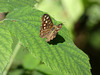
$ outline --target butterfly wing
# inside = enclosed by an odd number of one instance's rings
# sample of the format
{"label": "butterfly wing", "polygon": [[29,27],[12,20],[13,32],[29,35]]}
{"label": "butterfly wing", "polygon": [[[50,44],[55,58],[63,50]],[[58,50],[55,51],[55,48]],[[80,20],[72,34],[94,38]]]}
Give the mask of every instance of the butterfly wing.
{"label": "butterfly wing", "polygon": [[54,26],[55,28],[52,34],[50,35],[52,36],[48,36],[46,41],[49,42],[49,41],[54,39],[56,37],[57,33],[62,27],[62,23],[57,26],[57,25]]}
{"label": "butterfly wing", "polygon": [[62,23],[58,25],[55,31],[57,32],[61,29],[63,24]]}
{"label": "butterfly wing", "polygon": [[49,15],[48,14],[44,14],[41,19],[42,24],[41,27],[40,33],[40,37],[43,38],[47,37],[47,35],[48,35],[50,31],[53,26],[53,23]]}

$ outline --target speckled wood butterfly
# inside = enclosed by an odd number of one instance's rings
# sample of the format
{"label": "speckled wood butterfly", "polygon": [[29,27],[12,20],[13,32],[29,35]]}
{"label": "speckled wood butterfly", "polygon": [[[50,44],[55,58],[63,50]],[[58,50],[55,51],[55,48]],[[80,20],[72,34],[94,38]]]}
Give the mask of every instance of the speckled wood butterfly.
{"label": "speckled wood butterfly", "polygon": [[62,23],[57,26],[58,25],[54,25],[53,27],[53,23],[49,15],[48,14],[44,14],[41,19],[42,25],[41,26],[40,33],[40,37],[43,38],[47,38],[47,40],[45,41],[49,42],[49,41],[54,39],[55,38],[57,33],[62,27]]}

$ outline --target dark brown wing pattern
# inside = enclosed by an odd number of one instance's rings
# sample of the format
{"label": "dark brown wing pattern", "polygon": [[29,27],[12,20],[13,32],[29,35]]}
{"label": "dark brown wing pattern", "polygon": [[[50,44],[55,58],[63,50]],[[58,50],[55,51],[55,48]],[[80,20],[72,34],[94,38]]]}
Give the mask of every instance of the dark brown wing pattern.
{"label": "dark brown wing pattern", "polygon": [[49,32],[50,30],[53,26],[52,20],[51,19],[49,15],[48,14],[44,14],[41,19],[42,25],[41,24],[40,36],[41,38],[45,38]]}

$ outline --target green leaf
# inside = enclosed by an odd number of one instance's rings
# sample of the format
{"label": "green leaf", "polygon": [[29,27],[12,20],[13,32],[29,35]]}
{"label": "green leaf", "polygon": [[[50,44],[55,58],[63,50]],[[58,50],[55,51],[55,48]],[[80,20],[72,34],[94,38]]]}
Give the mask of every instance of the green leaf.
{"label": "green leaf", "polygon": [[24,70],[20,69],[17,69],[10,71],[8,75],[23,75]]}
{"label": "green leaf", "polygon": [[38,66],[40,62],[40,59],[38,58],[34,58],[31,54],[27,54],[24,58],[23,64],[22,64],[25,69],[27,69],[31,70]]}
{"label": "green leaf", "polygon": [[[65,27],[64,25],[63,25],[61,30],[59,31],[57,36],[51,43],[51,44],[46,42],[45,39],[40,38],[40,31],[41,21],[41,17],[45,13],[30,7],[25,7],[18,10],[14,11],[8,14],[4,22],[5,22],[6,27],[14,34],[15,34],[22,43],[22,44],[28,48],[31,54],[37,57],[40,57],[42,61],[52,69],[55,70],[61,71],[63,74],[64,75],[91,75],[90,68],[91,68],[89,63],[89,59],[87,55],[75,46],[72,40],[68,31]],[[52,18],[53,20],[54,25],[59,23]],[[54,41],[55,39],[56,43]]]}
{"label": "green leaf", "polygon": [[58,71],[53,71],[48,67],[45,65],[43,64],[38,66],[37,65],[36,70],[44,73],[47,75],[63,75]]}
{"label": "green leaf", "polygon": [[36,2],[36,0],[0,0],[0,12],[12,12],[10,11],[15,10],[22,7],[28,6],[32,6],[33,7]]}
{"label": "green leaf", "polygon": [[33,75],[46,75],[46,74],[39,72],[35,71],[34,70]]}
{"label": "green leaf", "polygon": [[12,43],[12,39],[10,34],[8,30],[2,26],[0,24],[0,75],[1,75],[2,71],[3,72],[7,65],[9,61],[12,51],[11,47]]}

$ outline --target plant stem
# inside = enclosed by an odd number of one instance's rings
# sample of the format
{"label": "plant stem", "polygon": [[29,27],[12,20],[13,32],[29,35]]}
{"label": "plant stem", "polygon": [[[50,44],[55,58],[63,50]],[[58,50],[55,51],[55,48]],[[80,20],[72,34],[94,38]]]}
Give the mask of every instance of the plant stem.
{"label": "plant stem", "polygon": [[15,57],[21,46],[21,42],[19,40],[18,43],[16,45],[12,55],[8,64],[6,68],[3,73],[3,75],[7,75],[7,73],[12,64]]}

